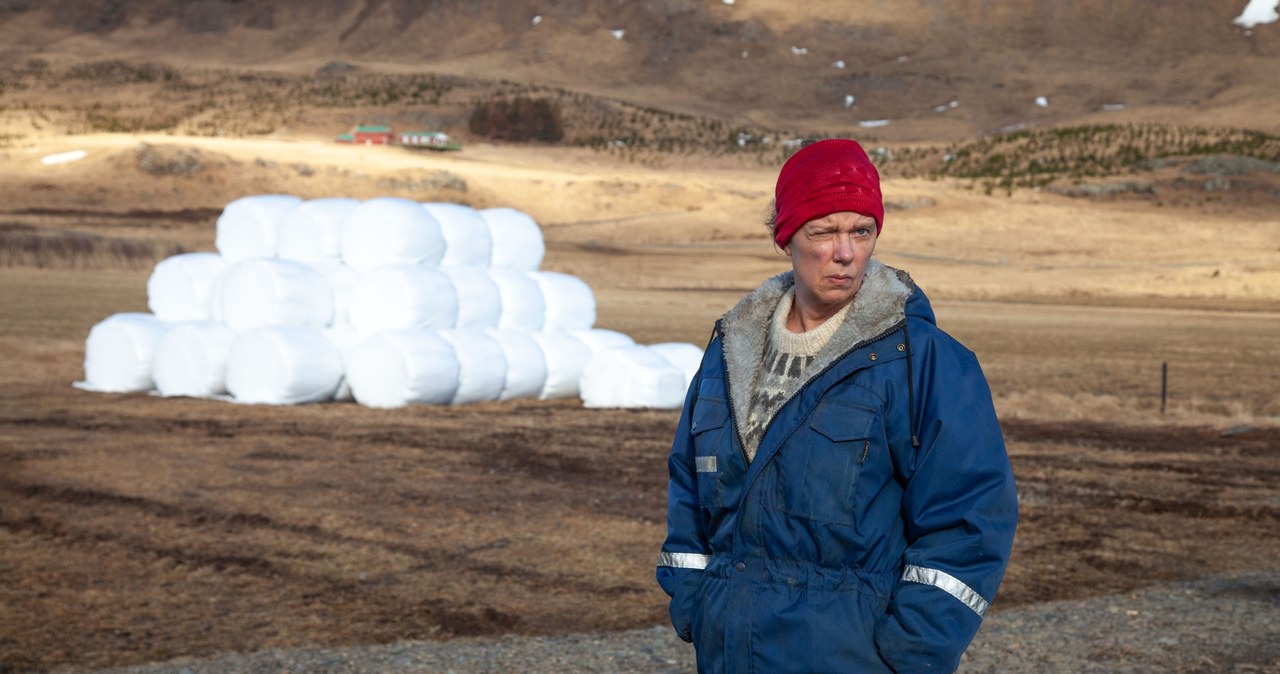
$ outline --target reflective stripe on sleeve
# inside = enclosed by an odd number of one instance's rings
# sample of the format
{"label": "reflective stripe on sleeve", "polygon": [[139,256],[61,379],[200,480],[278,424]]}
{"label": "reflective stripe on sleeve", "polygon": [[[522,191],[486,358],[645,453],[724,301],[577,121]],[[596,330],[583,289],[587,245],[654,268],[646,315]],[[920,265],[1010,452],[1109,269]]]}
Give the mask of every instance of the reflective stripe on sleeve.
{"label": "reflective stripe on sleeve", "polygon": [[688,553],[661,552],[658,561],[658,566],[664,566],[687,569],[702,570],[706,568],[712,556],[704,554]]}
{"label": "reflective stripe on sleeve", "polygon": [[701,473],[713,473],[718,472],[717,458],[714,454],[707,456],[699,456],[695,457],[696,472]]}
{"label": "reflective stripe on sleeve", "polygon": [[950,594],[965,604],[980,616],[984,615],[989,603],[978,593],[958,579],[942,571],[908,564],[903,571],[902,580],[936,587]]}

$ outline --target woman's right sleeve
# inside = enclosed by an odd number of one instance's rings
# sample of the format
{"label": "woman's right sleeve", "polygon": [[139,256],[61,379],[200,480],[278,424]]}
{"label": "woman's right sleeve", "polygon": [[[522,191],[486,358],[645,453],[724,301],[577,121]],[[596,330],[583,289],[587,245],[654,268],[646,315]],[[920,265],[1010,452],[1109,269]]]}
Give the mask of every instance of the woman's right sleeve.
{"label": "woman's right sleeve", "polygon": [[678,636],[685,641],[692,641],[691,628],[696,592],[710,558],[705,529],[698,502],[693,441],[691,431],[691,415],[701,380],[701,372],[694,377],[687,394],[668,460],[667,536],[660,552],[656,573],[657,581],[671,598],[669,609],[672,624]]}

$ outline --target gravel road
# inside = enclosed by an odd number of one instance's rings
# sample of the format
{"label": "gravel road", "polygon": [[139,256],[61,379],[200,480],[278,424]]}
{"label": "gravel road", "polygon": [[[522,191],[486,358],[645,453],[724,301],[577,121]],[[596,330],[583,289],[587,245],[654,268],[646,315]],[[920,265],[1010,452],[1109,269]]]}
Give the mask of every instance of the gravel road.
{"label": "gravel road", "polygon": [[[1080,600],[1053,602],[1003,611],[995,605],[961,664],[961,673],[1147,673],[1180,672],[1280,673],[1280,569],[1150,587],[1137,592]],[[182,659],[147,666],[102,670],[96,674],[257,674],[295,672],[344,674],[423,673],[438,674],[604,672],[670,674],[694,672],[692,648],[676,639],[666,625],[627,632],[542,638],[461,639],[445,642],[406,642],[389,645],[317,650],[272,650],[251,654],[226,654],[209,659]]]}

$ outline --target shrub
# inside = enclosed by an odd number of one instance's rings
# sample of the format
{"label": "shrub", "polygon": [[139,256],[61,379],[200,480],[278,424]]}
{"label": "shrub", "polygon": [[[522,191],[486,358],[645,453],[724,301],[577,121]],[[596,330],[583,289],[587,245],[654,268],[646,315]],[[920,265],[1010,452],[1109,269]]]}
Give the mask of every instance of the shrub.
{"label": "shrub", "polygon": [[472,133],[487,138],[517,142],[536,141],[553,143],[561,141],[565,135],[559,105],[545,98],[532,99],[521,95],[511,99],[492,99],[477,103],[469,118],[469,128]]}

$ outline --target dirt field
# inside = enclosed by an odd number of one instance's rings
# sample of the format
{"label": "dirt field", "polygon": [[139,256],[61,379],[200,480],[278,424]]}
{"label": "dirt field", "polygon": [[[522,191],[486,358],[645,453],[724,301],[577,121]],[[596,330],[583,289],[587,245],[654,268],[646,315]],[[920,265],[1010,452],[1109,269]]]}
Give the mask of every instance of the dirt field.
{"label": "dirt field", "polygon": [[[663,535],[664,461],[675,412],[585,410],[575,400],[373,411],[350,403],[281,408],[76,391],[84,322],[104,311],[145,307],[145,271],[86,272],[0,269],[6,317],[0,350],[5,363],[0,420],[0,660],[9,671],[71,671],[271,647],[362,644],[504,633],[553,634],[646,626],[665,620],[665,598],[651,581],[653,560]],[[939,302],[939,318],[983,357],[1002,408],[1022,501],[1022,526],[998,607],[1098,594],[1223,571],[1273,568],[1280,551],[1280,428],[1239,415],[1276,405],[1271,373],[1280,372],[1280,316],[1265,314],[956,301]],[[645,339],[697,339],[737,291],[610,289],[599,290],[600,324]],[[1172,413],[1158,414],[1157,344],[1175,361]]]}

